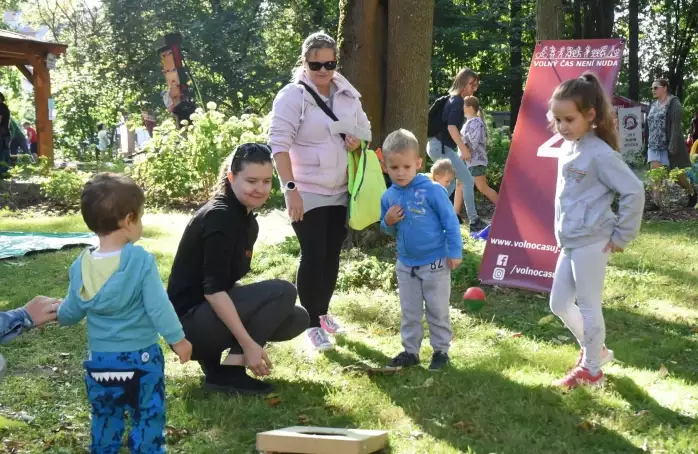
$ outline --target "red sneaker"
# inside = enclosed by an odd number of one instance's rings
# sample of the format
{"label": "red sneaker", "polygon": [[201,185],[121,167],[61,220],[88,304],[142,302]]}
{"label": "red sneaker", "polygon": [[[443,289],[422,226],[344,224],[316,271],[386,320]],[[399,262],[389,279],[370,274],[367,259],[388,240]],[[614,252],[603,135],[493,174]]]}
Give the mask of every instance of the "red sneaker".
{"label": "red sneaker", "polygon": [[596,386],[600,386],[604,384],[604,375],[601,370],[596,376],[592,375],[588,369],[581,367],[577,367],[561,379],[553,382],[553,386],[571,389],[581,385]]}
{"label": "red sneaker", "polygon": [[[614,360],[614,354],[613,350],[607,349],[608,348],[604,345],[602,352],[602,359],[599,367],[603,367],[606,364]],[[581,348],[576,362],[572,369],[579,367],[582,365],[584,350]]]}

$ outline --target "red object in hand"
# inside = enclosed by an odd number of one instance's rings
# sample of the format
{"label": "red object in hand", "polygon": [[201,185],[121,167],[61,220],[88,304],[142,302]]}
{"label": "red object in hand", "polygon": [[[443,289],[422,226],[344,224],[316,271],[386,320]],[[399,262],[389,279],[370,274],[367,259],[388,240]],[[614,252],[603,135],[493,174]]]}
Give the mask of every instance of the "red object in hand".
{"label": "red object in hand", "polygon": [[464,301],[465,300],[485,300],[485,294],[483,290],[481,288],[477,287],[472,287],[467,289],[463,296]]}

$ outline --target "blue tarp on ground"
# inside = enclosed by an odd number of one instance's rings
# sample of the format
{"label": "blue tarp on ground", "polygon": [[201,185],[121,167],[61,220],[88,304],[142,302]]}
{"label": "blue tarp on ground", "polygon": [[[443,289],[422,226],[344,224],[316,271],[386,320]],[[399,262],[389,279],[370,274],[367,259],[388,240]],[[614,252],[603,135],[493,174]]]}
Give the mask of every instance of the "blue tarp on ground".
{"label": "blue tarp on ground", "polygon": [[88,246],[92,245],[96,246],[98,242],[97,236],[91,233],[39,233],[17,232],[0,232],[0,260],[15,257],[23,256],[30,252],[59,250],[67,246]]}

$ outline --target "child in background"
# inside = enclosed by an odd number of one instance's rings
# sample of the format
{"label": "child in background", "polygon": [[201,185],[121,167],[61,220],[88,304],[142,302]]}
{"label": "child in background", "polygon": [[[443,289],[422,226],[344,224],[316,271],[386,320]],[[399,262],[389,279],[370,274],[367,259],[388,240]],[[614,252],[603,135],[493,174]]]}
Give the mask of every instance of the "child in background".
{"label": "child in background", "polygon": [[398,257],[396,268],[402,316],[401,333],[404,350],[390,362],[389,367],[400,368],[419,364],[419,354],[424,334],[422,320],[425,304],[431,344],[434,350],[429,370],[439,370],[449,363],[448,351],[452,337],[449,309],[451,286],[451,271],[462,262],[462,239],[458,221],[446,193],[427,177],[417,173],[422,165],[417,138],[410,132],[401,128],[386,137],[383,149],[387,169],[393,184],[383,195],[381,203],[381,229],[386,233],[397,237]]}
{"label": "child in background", "polygon": [[164,357],[158,343],[158,332],[170,344],[182,363],[190,360],[192,345],[185,339],[183,329],[165,291],[153,256],[142,248],[133,244],[141,237],[144,200],[143,191],[128,177],[116,174],[102,173],[96,175],[85,185],[81,199],[81,213],[89,229],[99,236],[99,247],[85,250],[71,266],[69,290],[57,313],[59,324],[72,325],[87,317],[88,359],[84,362],[87,393],[91,406],[91,452],[105,454],[120,452],[125,425],[125,411],[129,412],[131,427],[128,443],[131,452],[165,453],[164,433],[166,416],[165,397]]}
{"label": "child in background", "polygon": [[445,158],[437,160],[432,166],[431,169],[431,176],[433,181],[441,185],[447,191],[452,182],[455,178],[455,169],[452,164],[450,160]]}
{"label": "child in background", "polygon": [[[607,263],[611,253],[621,252],[639,233],[645,199],[643,185],[621,158],[617,131],[613,123],[612,107],[597,78],[593,73],[585,73],[579,78],[566,81],[556,88],[551,100],[554,128],[565,140],[563,155],[559,156],[555,209],[555,232],[558,244],[562,250],[557,263],[550,298],[551,311],[559,317],[575,336],[581,348],[575,367],[563,378],[554,382],[557,387],[572,388],[581,385],[601,385],[604,381],[602,366],[613,359],[613,352],[605,347],[605,327],[602,309],[602,295]],[[620,195],[618,217],[613,213],[611,206],[616,194]]]}
{"label": "child in background", "polygon": [[471,158],[466,163],[474,180],[475,187],[493,203],[496,205],[498,198],[498,193],[487,184],[486,173],[488,162],[486,147],[486,129],[484,121],[481,117],[481,112],[479,100],[473,96],[469,96],[464,99],[464,113],[467,120],[461,130],[461,135],[464,143],[471,153]]}
{"label": "child in background", "polygon": [[691,154],[690,156],[692,167],[687,170],[687,175],[691,183],[695,185],[698,184],[698,154]]}

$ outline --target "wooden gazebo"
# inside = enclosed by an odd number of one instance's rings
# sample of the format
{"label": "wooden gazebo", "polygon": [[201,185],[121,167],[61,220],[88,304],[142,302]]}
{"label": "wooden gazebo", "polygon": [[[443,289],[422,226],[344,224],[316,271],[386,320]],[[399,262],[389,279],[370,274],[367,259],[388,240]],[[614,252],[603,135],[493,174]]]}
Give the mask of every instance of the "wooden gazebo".
{"label": "wooden gazebo", "polygon": [[[0,29],[0,66],[16,66],[34,87],[36,116],[36,128],[38,135],[38,147],[40,155],[53,159],[53,132],[52,123],[49,117],[49,100],[51,93],[50,73],[47,64],[47,58],[56,58],[66,52],[67,46],[65,45],[41,40],[15,32]],[[33,71],[28,70],[26,66],[32,66]]]}

